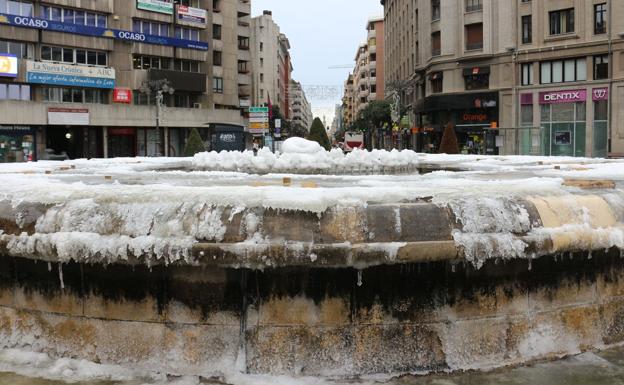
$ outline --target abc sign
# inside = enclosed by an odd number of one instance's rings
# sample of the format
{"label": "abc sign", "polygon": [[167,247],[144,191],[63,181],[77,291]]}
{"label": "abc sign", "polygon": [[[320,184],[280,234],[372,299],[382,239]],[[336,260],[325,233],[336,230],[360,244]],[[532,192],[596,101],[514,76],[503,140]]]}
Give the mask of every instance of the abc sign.
{"label": "abc sign", "polygon": [[9,77],[17,77],[17,58],[14,56],[10,56],[0,55],[0,76]]}

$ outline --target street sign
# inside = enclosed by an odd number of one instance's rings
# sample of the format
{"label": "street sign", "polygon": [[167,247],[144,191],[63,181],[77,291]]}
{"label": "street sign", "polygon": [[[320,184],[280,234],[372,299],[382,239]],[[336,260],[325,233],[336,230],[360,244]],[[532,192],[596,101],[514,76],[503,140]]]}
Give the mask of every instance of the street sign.
{"label": "street sign", "polygon": [[275,128],[281,128],[281,119],[275,119]]}
{"label": "street sign", "polygon": [[250,113],[264,113],[268,114],[269,110],[269,108],[267,107],[250,107],[249,110]]}
{"label": "street sign", "polygon": [[250,124],[251,123],[268,123],[268,119],[265,118],[251,117],[249,119]]}
{"label": "street sign", "polygon": [[250,123],[249,126],[250,129],[267,129],[269,128],[269,124],[267,123]]}

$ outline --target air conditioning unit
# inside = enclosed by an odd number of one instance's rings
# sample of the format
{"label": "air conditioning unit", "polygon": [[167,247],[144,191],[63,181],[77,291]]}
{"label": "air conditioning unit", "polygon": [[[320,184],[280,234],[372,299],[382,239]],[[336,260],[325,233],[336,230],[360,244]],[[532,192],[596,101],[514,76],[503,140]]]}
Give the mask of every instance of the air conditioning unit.
{"label": "air conditioning unit", "polygon": [[201,109],[202,108],[202,104],[200,103],[194,103],[193,106],[193,108],[197,109]]}

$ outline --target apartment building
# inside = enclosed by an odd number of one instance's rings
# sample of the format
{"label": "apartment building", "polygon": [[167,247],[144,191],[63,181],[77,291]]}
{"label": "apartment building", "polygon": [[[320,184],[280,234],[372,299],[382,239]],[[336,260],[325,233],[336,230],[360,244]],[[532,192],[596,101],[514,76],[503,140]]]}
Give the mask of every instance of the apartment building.
{"label": "apartment building", "polygon": [[351,72],[347,78],[344,84],[342,104],[341,113],[342,111],[342,118],[343,126],[347,127],[353,123],[357,119],[357,115],[355,111],[355,97],[354,93],[355,91],[354,76]]}
{"label": "apartment building", "polygon": [[624,153],[624,132],[616,124],[623,95],[619,94],[624,68],[618,66],[622,42],[624,7],[618,2],[607,0],[517,0],[507,1],[485,0],[384,0],[386,54],[385,58],[387,83],[394,81],[406,81],[409,85],[406,96],[419,140],[418,150],[435,151],[443,128],[449,122],[455,124],[460,142],[466,152],[483,153],[586,156],[605,156],[609,153]]}
{"label": "apartment building", "polygon": [[358,47],[355,57],[355,67],[353,72],[346,81],[344,99],[346,99],[349,105],[343,110],[343,114],[348,114],[345,117],[345,122],[351,122],[357,119],[358,114],[367,107],[369,102],[376,100],[384,100],[385,96],[385,64],[383,59],[385,50],[384,35],[384,21],[382,16],[368,19],[366,26],[367,36],[367,40]]}
{"label": "apartment building", "polygon": [[290,46],[288,38],[281,32],[279,27],[273,19],[271,11],[265,10],[262,15],[253,18],[251,24],[251,36],[253,77],[252,82],[253,95],[252,102],[255,106],[268,104],[277,105],[286,119],[290,119],[291,115],[290,105],[288,92],[293,69],[289,52]]}
{"label": "apartment building", "polygon": [[291,116],[291,123],[309,130],[312,124],[313,118],[311,106],[308,100],[304,90],[301,84],[295,80],[291,80],[290,85],[290,91],[288,92],[290,104]]}
{"label": "apartment building", "polygon": [[134,0],[52,0],[46,1],[0,0],[0,162],[8,162],[62,157],[65,153],[69,158],[131,156],[180,155],[190,128],[200,128],[209,143],[208,129],[220,126],[243,132],[246,122],[240,111],[249,103],[250,92],[244,93],[244,87],[252,85],[250,76],[243,71],[249,60],[249,24],[250,4],[248,0]]}

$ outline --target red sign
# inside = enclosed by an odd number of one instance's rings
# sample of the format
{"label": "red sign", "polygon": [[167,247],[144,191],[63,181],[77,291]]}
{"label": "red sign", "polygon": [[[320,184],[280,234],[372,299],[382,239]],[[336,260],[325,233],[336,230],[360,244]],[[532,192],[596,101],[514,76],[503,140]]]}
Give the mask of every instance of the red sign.
{"label": "red sign", "polygon": [[131,89],[121,88],[115,88],[113,91],[113,102],[116,103],[122,103],[131,104],[132,102],[132,91]]}

